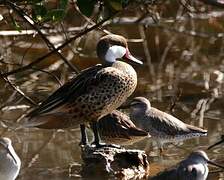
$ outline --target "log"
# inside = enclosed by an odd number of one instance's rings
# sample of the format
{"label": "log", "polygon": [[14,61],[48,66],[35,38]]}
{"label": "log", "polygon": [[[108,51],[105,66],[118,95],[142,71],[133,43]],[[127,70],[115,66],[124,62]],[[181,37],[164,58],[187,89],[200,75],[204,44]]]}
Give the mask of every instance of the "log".
{"label": "log", "polygon": [[96,177],[105,178],[114,177],[121,179],[125,178],[126,179],[133,179],[143,178],[148,176],[149,168],[149,164],[147,158],[147,156],[144,151],[138,150],[133,150],[121,148],[113,148],[109,147],[97,148],[90,146],[83,146],[81,150],[81,154],[83,162],[82,167],[81,173],[82,177],[92,177],[90,178]]}

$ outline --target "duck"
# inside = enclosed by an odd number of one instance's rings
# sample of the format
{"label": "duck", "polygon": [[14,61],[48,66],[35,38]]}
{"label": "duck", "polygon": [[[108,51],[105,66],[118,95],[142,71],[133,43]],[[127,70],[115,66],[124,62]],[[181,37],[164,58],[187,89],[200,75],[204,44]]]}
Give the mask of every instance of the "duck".
{"label": "duck", "polygon": [[109,114],[105,116],[100,119],[99,120],[97,124],[98,126],[100,137],[103,141],[109,144],[127,145],[131,145],[146,138],[151,136],[145,131],[135,126],[133,122],[131,121],[129,116],[122,112],[117,110],[114,110]]}
{"label": "duck", "polygon": [[132,55],[129,50],[126,38],[120,35],[111,34],[102,37],[97,44],[96,50],[98,56],[102,63],[86,69],[82,71],[76,76],[62,86],[53,93],[36,108],[34,109],[26,115],[26,123],[24,123],[24,127],[35,127],[47,129],[60,129],[71,128],[80,125],[81,133],[81,140],[80,145],[87,145],[88,141],[86,133],[86,126],[90,123],[93,129],[94,141],[92,144],[98,147],[105,146],[100,141],[97,125],[97,121],[104,116],[116,109],[134,92],[137,85],[137,74],[133,67],[128,62],[134,62],[134,64],[144,64]]}

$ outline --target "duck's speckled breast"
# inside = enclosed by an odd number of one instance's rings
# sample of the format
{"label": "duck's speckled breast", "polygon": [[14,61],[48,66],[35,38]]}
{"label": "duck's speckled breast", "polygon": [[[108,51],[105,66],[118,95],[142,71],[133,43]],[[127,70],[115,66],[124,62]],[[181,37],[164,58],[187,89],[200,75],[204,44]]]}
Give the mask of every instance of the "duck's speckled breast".
{"label": "duck's speckled breast", "polygon": [[126,78],[126,82],[130,89],[130,90],[131,95],[134,91],[137,85],[137,74],[133,67],[130,65],[124,62],[120,61],[116,61],[112,66],[112,67],[117,69],[123,72],[123,73]]}
{"label": "duck's speckled breast", "polygon": [[54,113],[63,112],[63,113],[67,112],[71,116],[71,124],[68,123],[68,119],[65,123],[70,125],[73,124],[78,124],[86,122],[96,121],[102,117],[110,113],[124,103],[129,96],[133,93],[136,87],[137,83],[137,75],[134,69],[129,65],[123,62],[115,62],[112,66],[106,67],[100,70],[97,74],[97,83],[95,84],[94,82],[88,86],[85,93],[81,95],[77,98],[71,103],[67,104],[64,106],[58,108]]}
{"label": "duck's speckled breast", "polygon": [[[121,104],[123,104],[126,100],[134,91],[137,85],[137,75],[135,71],[131,66],[126,63],[118,61],[115,63],[114,63],[112,67],[105,68],[105,71],[109,72],[107,73],[115,74],[112,76],[117,77],[113,80],[111,80],[111,81],[113,85],[109,88],[110,90],[111,97],[109,101],[107,102],[103,102],[106,104],[105,105],[102,112],[100,117],[112,112],[113,110],[118,108]],[[109,84],[109,82],[105,83],[108,84]]]}

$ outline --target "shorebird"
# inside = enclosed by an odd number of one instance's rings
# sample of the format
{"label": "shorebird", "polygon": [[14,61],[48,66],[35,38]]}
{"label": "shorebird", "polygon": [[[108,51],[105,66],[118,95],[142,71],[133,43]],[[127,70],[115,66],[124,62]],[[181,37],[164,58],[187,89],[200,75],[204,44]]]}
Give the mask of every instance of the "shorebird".
{"label": "shorebird", "polygon": [[130,117],[132,121],[137,127],[142,129],[149,133],[151,136],[157,143],[159,147],[161,153],[163,150],[163,144],[169,142],[174,142],[192,138],[195,137],[202,136],[206,136],[208,131],[191,125],[186,124],[173,116],[169,114],[159,110],[153,107],[151,107],[149,100],[143,97],[135,97],[129,104],[121,106],[121,108],[130,108]]}
{"label": "shorebird", "polygon": [[11,141],[9,138],[3,137],[4,138],[0,138],[0,180],[15,180],[19,173],[20,168],[21,166],[21,162],[19,158],[14,150],[14,149],[12,145]]}
{"label": "shorebird", "polygon": [[212,145],[207,148],[208,150],[222,143],[224,143],[224,135],[221,135],[221,140]]}
{"label": "shorebird", "polygon": [[139,128],[137,128],[126,114],[121,112],[122,111],[114,110],[113,112],[101,118],[98,122],[98,126],[99,132],[101,139],[107,143],[112,144],[126,145],[130,145],[143,139],[150,136],[147,132]]}
{"label": "shorebird", "polygon": [[94,143],[97,147],[101,147],[98,136],[97,123],[98,119],[110,113],[121,105],[135,90],[137,83],[137,75],[133,67],[125,62],[120,61],[117,59],[129,60],[142,65],[142,62],[131,55],[129,51],[126,39],[119,35],[106,35],[100,39],[97,45],[97,56],[103,61],[103,65],[97,65],[84,70],[79,74],[57,90],[44,101],[37,108],[30,112],[27,116],[30,119],[23,125],[27,126],[51,129],[58,129],[69,128],[80,124],[81,132],[81,144],[86,145],[88,141],[86,135],[85,126],[88,122],[92,124],[95,139]]}
{"label": "shorebird", "polygon": [[185,160],[184,160],[179,163],[176,167],[169,169],[166,170],[151,178],[149,179],[154,180],[206,180],[209,172],[208,165],[209,164],[216,166],[223,169],[224,167],[217,164],[209,160],[209,159],[207,155],[204,151],[200,150],[192,152]]}

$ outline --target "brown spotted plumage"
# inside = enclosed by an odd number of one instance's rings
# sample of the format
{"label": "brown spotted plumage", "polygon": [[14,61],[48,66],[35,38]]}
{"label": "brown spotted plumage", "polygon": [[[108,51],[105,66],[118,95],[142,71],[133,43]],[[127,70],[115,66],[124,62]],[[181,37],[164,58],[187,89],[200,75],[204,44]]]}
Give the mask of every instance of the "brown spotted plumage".
{"label": "brown spotted plumage", "polygon": [[98,122],[99,133],[102,140],[103,140],[107,143],[110,143],[124,145],[129,145],[141,140],[147,137],[150,137],[148,133],[145,131],[135,126],[128,116],[120,111],[114,110],[113,112],[101,118]]}

